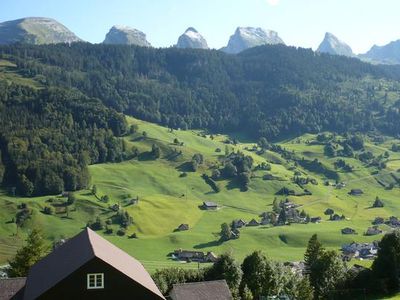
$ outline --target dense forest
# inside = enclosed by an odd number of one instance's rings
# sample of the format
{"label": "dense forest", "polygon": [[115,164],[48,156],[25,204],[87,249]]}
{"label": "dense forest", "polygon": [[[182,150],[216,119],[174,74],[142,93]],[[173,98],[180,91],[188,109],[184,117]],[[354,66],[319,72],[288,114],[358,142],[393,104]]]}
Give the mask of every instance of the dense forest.
{"label": "dense forest", "polygon": [[387,93],[398,93],[400,85],[396,80],[400,78],[400,69],[396,67],[375,66],[350,58],[315,53],[309,49],[294,48],[281,45],[256,47],[237,55],[227,55],[216,50],[160,49],[112,45],[95,45],[78,43],[70,45],[32,46],[25,45],[0,47],[0,55],[16,63],[20,72],[25,76],[38,78],[46,86],[61,86],[67,88],[76,88],[87,96],[99,99],[107,106],[126,114],[174,128],[202,128],[225,132],[241,129],[258,137],[262,136],[272,139],[288,134],[297,134],[327,130],[343,132],[348,130],[367,131],[377,129],[392,134],[398,134],[400,130],[399,101],[387,102]]}
{"label": "dense forest", "polygon": [[250,136],[272,140],[285,136],[327,130],[341,133],[351,131],[369,132],[375,130],[392,135],[400,135],[400,69],[396,67],[375,66],[350,58],[318,54],[309,49],[294,48],[281,45],[256,47],[237,55],[228,55],[217,50],[160,49],[115,45],[94,45],[83,43],[40,46],[28,45],[0,46],[0,59],[13,62],[19,75],[37,81],[43,88],[36,89],[0,80],[0,147],[1,153],[0,176],[4,184],[20,195],[37,195],[57,193],[63,190],[76,190],[88,185],[87,164],[122,160],[129,157],[129,151],[117,138],[126,132],[126,123],[122,113],[173,128],[199,128],[222,132],[243,131]]}
{"label": "dense forest", "polygon": [[126,122],[122,115],[102,105],[100,101],[88,98],[80,93],[57,88],[37,90],[0,81],[0,148],[1,152],[0,171],[0,180],[10,189],[10,193],[28,196],[60,193],[65,190],[75,190],[87,187],[89,181],[88,164],[95,163],[121,161],[125,154],[123,144],[116,137],[125,132],[126,128]]}

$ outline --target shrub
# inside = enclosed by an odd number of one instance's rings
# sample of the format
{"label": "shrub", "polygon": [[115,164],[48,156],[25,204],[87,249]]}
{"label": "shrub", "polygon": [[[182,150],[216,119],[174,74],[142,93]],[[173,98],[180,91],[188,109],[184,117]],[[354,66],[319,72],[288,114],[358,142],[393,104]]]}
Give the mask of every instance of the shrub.
{"label": "shrub", "polygon": [[51,215],[53,214],[53,209],[50,207],[46,206],[45,208],[44,206],[43,212],[44,214]]}
{"label": "shrub", "polygon": [[120,236],[124,236],[126,233],[125,229],[120,228],[117,232],[117,235]]}

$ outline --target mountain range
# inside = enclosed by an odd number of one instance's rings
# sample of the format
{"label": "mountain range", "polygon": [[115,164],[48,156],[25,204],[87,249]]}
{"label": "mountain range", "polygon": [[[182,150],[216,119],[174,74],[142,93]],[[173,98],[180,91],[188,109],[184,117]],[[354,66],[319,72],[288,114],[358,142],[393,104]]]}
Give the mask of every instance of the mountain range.
{"label": "mountain range", "polygon": [[[83,41],[64,25],[53,19],[40,17],[30,17],[8,21],[0,23],[0,44],[26,43],[29,44],[46,44],[79,42]],[[400,40],[395,41],[383,46],[374,45],[366,54],[355,55],[350,46],[331,33],[327,32],[323,40],[319,46],[317,52],[358,58],[365,61],[376,64],[400,64]],[[285,44],[276,31],[268,30],[257,27],[238,27],[228,41],[227,46],[220,49],[222,51],[231,54],[236,54],[253,47],[270,44]],[[133,45],[151,47],[150,42],[146,39],[146,34],[137,29],[126,26],[113,25],[105,37],[103,44],[116,44]],[[206,39],[193,27],[189,27],[178,39],[175,47],[182,48],[186,48],[209,49]]]}

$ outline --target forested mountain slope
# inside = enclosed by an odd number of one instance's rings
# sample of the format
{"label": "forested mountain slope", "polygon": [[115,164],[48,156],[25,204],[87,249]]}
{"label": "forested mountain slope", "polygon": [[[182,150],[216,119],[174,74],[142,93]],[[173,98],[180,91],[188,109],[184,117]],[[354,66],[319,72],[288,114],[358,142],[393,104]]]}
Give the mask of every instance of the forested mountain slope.
{"label": "forested mountain slope", "polygon": [[8,187],[10,194],[16,194],[25,196],[60,193],[64,190],[75,190],[87,187],[89,180],[88,165],[95,163],[121,161],[125,155],[121,141],[115,139],[126,131],[126,122],[123,116],[112,109],[106,107],[97,99],[87,97],[79,91],[53,87],[38,87],[38,83],[19,76],[12,71],[15,67],[11,64],[0,61],[0,159],[0,180],[4,186]]}
{"label": "forested mountain slope", "polygon": [[[131,156],[131,149],[126,149],[123,143],[115,138],[126,133],[126,122],[119,112],[174,128],[199,128],[222,132],[243,131],[249,136],[273,139],[310,132],[314,133],[326,130],[337,132],[379,130],[387,134],[398,135],[400,130],[399,71],[396,67],[373,66],[354,59],[314,53],[310,50],[287,47],[282,45],[257,47],[236,55],[228,55],[218,51],[187,49],[157,49],[118,45],[95,45],[77,43],[37,46],[29,45],[0,46],[0,58],[5,63],[1,73],[1,126],[0,135],[2,158],[0,166],[2,182],[19,194],[26,195],[55,194],[65,189],[74,190],[87,186],[87,165],[107,161],[121,161]],[[10,79],[10,72],[16,76]]]}
{"label": "forested mountain slope", "polygon": [[21,73],[31,77],[41,75],[44,86],[60,86],[78,89],[87,96],[98,98],[107,106],[136,117],[176,128],[206,128],[217,131],[229,131],[243,129],[257,137],[264,136],[271,139],[290,133],[318,132],[322,130],[342,131],[353,130],[366,131],[377,129],[396,135],[399,131],[398,97],[399,85],[394,79],[400,78],[400,70],[395,67],[372,66],[359,60],[314,53],[310,50],[279,45],[258,47],[245,51],[239,55],[227,55],[218,51],[187,49],[153,49],[129,46],[94,45],[79,43],[71,45],[31,46],[5,46],[0,49],[1,55],[13,61]]}

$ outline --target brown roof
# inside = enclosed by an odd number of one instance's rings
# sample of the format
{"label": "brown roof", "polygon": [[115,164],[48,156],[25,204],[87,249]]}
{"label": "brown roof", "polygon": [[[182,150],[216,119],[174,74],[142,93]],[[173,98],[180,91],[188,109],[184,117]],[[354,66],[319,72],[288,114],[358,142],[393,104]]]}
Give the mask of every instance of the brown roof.
{"label": "brown roof", "polygon": [[39,296],[65,278],[86,263],[96,257],[102,260],[144,287],[162,299],[165,299],[141,263],[88,228],[87,228],[80,233],[52,252],[33,266],[30,270],[27,280],[25,291],[25,299],[34,299]]}
{"label": "brown roof", "polygon": [[22,295],[22,291],[24,286],[25,286],[26,279],[25,277],[22,277],[18,278],[12,278],[0,279],[0,300],[18,299],[22,299],[22,297],[17,297]]}
{"label": "brown roof", "polygon": [[174,284],[172,290],[170,294],[172,300],[211,300],[209,299],[218,300],[231,300],[232,296],[225,280],[217,280],[215,281],[209,281],[193,283]]}

